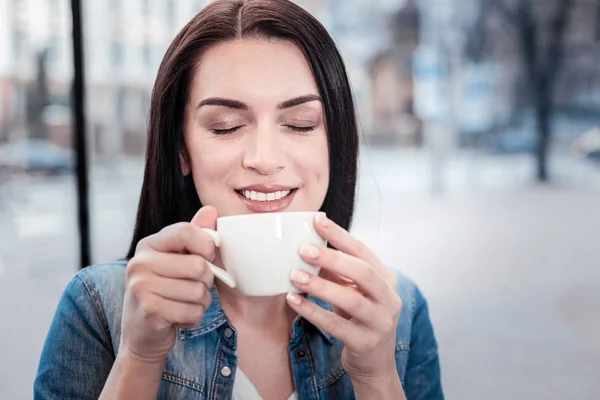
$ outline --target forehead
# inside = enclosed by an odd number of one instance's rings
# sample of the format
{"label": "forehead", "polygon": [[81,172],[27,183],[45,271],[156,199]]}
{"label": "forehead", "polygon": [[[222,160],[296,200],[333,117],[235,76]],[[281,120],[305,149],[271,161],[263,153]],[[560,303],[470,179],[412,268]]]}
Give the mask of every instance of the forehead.
{"label": "forehead", "polygon": [[318,94],[318,89],[310,68],[301,50],[291,41],[259,39],[242,39],[218,44],[208,49],[201,58],[197,67],[191,90],[192,101],[199,101],[208,97],[229,97],[237,100],[250,102],[271,101],[280,101],[306,94]]}

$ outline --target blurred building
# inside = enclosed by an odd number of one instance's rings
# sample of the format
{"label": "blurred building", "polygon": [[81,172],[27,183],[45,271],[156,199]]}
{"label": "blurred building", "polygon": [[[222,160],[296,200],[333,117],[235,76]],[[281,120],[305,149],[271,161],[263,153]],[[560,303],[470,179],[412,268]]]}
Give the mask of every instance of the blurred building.
{"label": "blurred building", "polygon": [[[517,110],[525,108],[519,89],[524,86],[522,61],[510,22],[502,19],[493,5],[507,0],[484,2],[475,0],[296,0],[321,21],[332,35],[344,58],[353,88],[362,128],[367,141],[374,145],[419,146],[424,143],[423,123],[427,118],[419,113],[416,98],[447,103],[446,125],[463,134],[480,133],[511,119]],[[211,0],[84,0],[84,47],[86,63],[87,105],[90,139],[96,158],[110,162],[111,156],[122,153],[141,155],[145,146],[145,132],[151,88],[160,62],[171,40],[182,26]],[[70,2],[66,0],[0,0],[0,142],[34,135],[34,122],[40,120],[48,125],[53,141],[69,147],[69,94],[73,74],[70,23]],[[557,79],[556,102],[562,107],[595,115],[600,103],[600,0],[577,0],[571,14],[565,41],[564,63]],[[415,60],[420,53],[435,52],[439,65],[416,69]],[[436,84],[443,83],[443,89],[428,93],[430,72],[437,67],[443,73]],[[487,47],[483,46],[485,40],[469,40],[485,36],[487,31]]]}
{"label": "blurred building", "polygon": [[417,146],[421,144],[421,136],[420,121],[413,114],[413,70],[412,66],[414,53],[419,43],[420,29],[420,13],[415,0],[409,0],[403,7],[392,14],[389,22],[389,44],[371,59],[369,65],[369,75],[371,87],[370,98],[372,114],[370,128],[366,139],[372,144],[387,144]]}
{"label": "blurred building", "polygon": [[[87,113],[94,154],[100,158],[122,153],[141,154],[144,148],[146,123],[151,87],[164,52],[177,31],[197,12],[207,4],[210,0],[85,0],[84,5],[84,43],[87,90]],[[65,106],[62,118],[55,116],[61,108],[51,107],[53,123],[69,124],[68,108],[72,71],[70,24],[70,3],[66,0],[0,0],[0,135],[0,141],[30,135],[29,119],[26,111],[32,100],[29,92],[39,83],[39,64],[35,60],[39,54],[47,54],[46,61],[42,66],[46,75],[50,104]],[[345,59],[359,109],[367,132],[371,130],[372,111],[370,94],[372,83],[368,73],[368,64],[390,41],[386,20],[404,1],[378,0],[374,2],[330,0],[302,0],[297,3],[319,18],[331,33]],[[67,130],[63,130],[63,137],[55,139],[64,146],[69,146]]]}
{"label": "blurred building", "polygon": [[[87,110],[95,154],[141,153],[144,147],[146,123],[151,87],[163,54],[177,31],[197,12],[207,4],[208,0],[187,1],[167,0],[87,0],[82,2],[84,7],[85,50],[87,93]],[[72,43],[70,28],[70,3],[65,0],[0,0],[0,130],[7,136],[28,136],[27,103],[32,101],[27,91],[39,84],[39,67],[35,60],[38,54],[46,53],[45,72],[50,100],[53,105],[68,106],[72,74]],[[69,123],[68,118],[56,118],[58,107],[49,108],[46,118],[56,123]],[[63,138],[57,138],[61,144],[68,145]]]}

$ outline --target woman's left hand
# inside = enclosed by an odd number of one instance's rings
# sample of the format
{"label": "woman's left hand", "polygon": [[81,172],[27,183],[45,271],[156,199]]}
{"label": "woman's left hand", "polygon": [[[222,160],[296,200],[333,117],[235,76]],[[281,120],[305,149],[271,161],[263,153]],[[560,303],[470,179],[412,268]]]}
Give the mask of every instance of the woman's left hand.
{"label": "woman's left hand", "polygon": [[378,383],[382,381],[397,378],[395,356],[396,330],[403,303],[397,293],[397,279],[366,246],[328,218],[321,214],[314,224],[318,234],[338,250],[312,245],[303,245],[300,249],[301,257],[308,263],[322,268],[320,276],[313,276],[301,271],[293,271],[291,278],[293,284],[303,291],[331,304],[336,312],[328,311],[307,300],[303,296],[292,293],[288,294],[288,303],[296,312],[314,325],[326,331],[344,343],[342,355],[342,365],[353,381]]}

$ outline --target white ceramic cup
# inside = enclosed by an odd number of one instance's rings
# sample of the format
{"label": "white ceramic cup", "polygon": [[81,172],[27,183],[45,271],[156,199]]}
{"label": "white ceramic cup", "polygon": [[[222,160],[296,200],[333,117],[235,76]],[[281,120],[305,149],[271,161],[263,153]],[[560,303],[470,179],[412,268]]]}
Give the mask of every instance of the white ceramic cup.
{"label": "white ceramic cup", "polygon": [[313,222],[316,215],[323,212],[280,212],[276,213],[261,213],[230,216],[218,218],[216,231],[205,228],[202,229],[208,233],[219,250],[226,272],[210,263],[209,264],[216,277],[246,296],[271,296],[289,292],[300,292],[290,281],[290,275],[293,270],[300,269],[315,275],[319,273],[319,268],[308,264],[302,260],[299,254],[300,245],[305,244],[326,245],[326,241],[321,238],[314,229]]}

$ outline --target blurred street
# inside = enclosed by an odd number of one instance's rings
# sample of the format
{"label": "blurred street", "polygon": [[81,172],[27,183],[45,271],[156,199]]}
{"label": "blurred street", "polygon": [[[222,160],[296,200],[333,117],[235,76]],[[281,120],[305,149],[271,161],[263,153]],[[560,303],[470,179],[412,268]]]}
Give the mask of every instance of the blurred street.
{"label": "blurred street", "polygon": [[[443,382],[447,399],[474,400],[598,400],[600,383],[600,151],[600,0],[549,0],[543,3],[525,0],[292,0],[317,18],[331,36],[343,58],[354,99],[362,145],[356,209],[351,231],[392,267],[411,277],[426,295],[440,347]],[[90,237],[93,263],[101,263],[125,257],[132,234],[142,178],[151,104],[157,104],[152,94],[159,67],[174,37],[210,0],[65,1],[0,0],[0,320],[0,400],[30,399],[41,348],[61,294],[80,266],[80,237]],[[79,228],[74,169],[78,165],[88,169],[91,231]],[[88,163],[75,162],[85,149]],[[338,100],[322,96],[334,108]],[[337,69],[324,75],[341,78]]]}
{"label": "blurred street", "polygon": [[[444,384],[448,399],[595,399],[600,391],[600,346],[596,338],[600,327],[600,248],[600,169],[570,157],[554,157],[551,164],[554,184],[539,187],[532,183],[532,159],[528,156],[494,158],[462,153],[445,159],[443,194],[431,195],[430,155],[421,151],[370,150],[361,157],[361,180],[353,233],[367,243],[391,267],[403,271],[418,283],[430,302],[430,310],[440,345]],[[54,179],[30,178],[0,185],[0,318],[6,322],[0,334],[0,399],[31,399],[31,387],[43,341],[60,294],[78,267],[75,192],[71,177]],[[124,256],[133,226],[142,171],[139,161],[122,159],[110,168],[98,166],[92,171],[92,217],[94,262],[102,262]]]}

